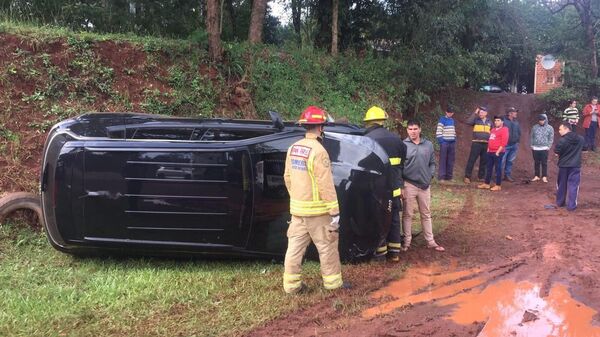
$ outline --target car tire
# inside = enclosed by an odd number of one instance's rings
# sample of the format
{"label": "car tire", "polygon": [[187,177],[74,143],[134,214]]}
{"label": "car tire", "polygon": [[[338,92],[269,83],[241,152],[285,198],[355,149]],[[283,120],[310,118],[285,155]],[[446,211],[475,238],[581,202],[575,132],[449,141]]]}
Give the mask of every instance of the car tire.
{"label": "car tire", "polygon": [[9,193],[4,196],[0,199],[0,223],[2,223],[6,217],[15,211],[24,209],[32,211],[36,213],[40,227],[41,229],[43,226],[43,215],[41,207],[40,197],[34,193],[24,192],[15,192],[13,193]]}

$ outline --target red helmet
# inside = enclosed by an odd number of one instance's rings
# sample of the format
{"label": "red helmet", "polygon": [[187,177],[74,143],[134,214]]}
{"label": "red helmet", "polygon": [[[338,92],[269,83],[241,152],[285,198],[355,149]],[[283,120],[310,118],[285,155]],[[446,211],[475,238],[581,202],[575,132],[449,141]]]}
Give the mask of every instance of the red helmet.
{"label": "red helmet", "polygon": [[303,125],[315,125],[326,124],[327,118],[325,111],[318,107],[314,106],[308,106],[302,113],[298,121],[298,124]]}

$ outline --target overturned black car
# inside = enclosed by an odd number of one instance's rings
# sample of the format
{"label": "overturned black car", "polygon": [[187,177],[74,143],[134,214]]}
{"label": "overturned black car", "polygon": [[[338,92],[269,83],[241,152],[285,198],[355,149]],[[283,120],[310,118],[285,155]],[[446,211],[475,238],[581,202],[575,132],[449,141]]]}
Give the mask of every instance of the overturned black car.
{"label": "overturned black car", "polygon": [[[40,191],[45,227],[49,240],[56,249],[73,254],[110,253],[160,255],[220,255],[281,257],[285,254],[289,199],[283,180],[285,156],[290,145],[304,136],[304,129],[291,123],[284,123],[277,114],[271,113],[272,121],[258,121],[215,119],[186,119],[143,114],[93,113],[64,121],[54,126],[50,132],[44,150]],[[362,136],[364,130],[355,126],[331,123],[325,129],[324,146],[330,155],[341,213],[340,253],[344,261],[357,261],[371,257],[381,239],[387,234],[391,219],[390,162],[384,151],[370,139]]]}

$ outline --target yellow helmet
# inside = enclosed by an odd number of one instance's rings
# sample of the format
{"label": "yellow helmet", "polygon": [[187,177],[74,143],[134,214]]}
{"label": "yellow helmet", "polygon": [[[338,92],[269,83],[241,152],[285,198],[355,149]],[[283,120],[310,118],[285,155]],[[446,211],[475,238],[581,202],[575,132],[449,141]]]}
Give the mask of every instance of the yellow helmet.
{"label": "yellow helmet", "polygon": [[381,108],[377,106],[372,106],[372,107],[368,109],[363,120],[364,122],[371,121],[380,120],[384,120],[388,119],[388,114]]}

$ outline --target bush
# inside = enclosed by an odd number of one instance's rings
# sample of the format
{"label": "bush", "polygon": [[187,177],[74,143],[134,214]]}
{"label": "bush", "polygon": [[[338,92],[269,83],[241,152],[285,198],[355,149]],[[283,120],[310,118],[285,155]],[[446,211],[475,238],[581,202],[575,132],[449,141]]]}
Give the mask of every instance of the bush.
{"label": "bush", "polygon": [[[562,112],[567,108],[571,100],[577,100],[579,104],[585,102],[584,93],[580,92],[573,88],[567,87],[559,87],[561,88],[556,88],[540,96],[544,104],[544,110],[551,115],[559,118],[562,116]],[[581,104],[577,107],[581,110]]]}

